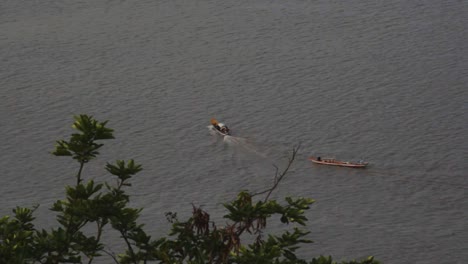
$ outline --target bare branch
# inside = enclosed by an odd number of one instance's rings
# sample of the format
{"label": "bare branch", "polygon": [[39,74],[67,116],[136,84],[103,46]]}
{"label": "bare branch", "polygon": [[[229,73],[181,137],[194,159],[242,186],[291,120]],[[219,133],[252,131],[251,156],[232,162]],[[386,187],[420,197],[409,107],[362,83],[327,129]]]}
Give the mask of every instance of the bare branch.
{"label": "bare branch", "polygon": [[300,143],[297,147],[293,148],[292,154],[288,161],[288,163],[285,169],[280,173],[278,172],[279,170],[277,166],[275,164],[274,166],[276,169],[274,180],[274,183],[272,187],[266,190],[253,194],[252,197],[255,196],[263,194],[268,193],[264,200],[266,202],[269,198],[271,194],[277,187],[281,181],[282,180],[283,180],[291,166],[295,159],[297,153],[300,148]]}
{"label": "bare branch", "polygon": [[113,252],[111,253],[103,249],[102,248],[102,252],[106,253],[108,255],[113,258],[113,259],[115,262],[115,263],[119,264],[119,263],[116,257],[115,258],[115,253]]}

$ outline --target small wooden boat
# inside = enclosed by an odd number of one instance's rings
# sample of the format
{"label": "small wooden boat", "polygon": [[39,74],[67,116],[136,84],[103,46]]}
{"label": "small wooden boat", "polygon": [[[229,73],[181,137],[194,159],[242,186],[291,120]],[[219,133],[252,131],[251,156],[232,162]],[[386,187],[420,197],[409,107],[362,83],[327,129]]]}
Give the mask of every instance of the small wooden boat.
{"label": "small wooden boat", "polygon": [[355,168],[365,168],[368,164],[368,162],[359,161],[359,162],[340,161],[335,159],[329,158],[313,157],[309,157],[309,161],[310,159],[313,163],[326,165],[339,166]]}
{"label": "small wooden boat", "polygon": [[230,135],[230,131],[228,127],[224,124],[217,121],[216,119],[212,118],[211,117],[210,123],[211,121],[212,129],[215,131],[224,136],[229,135]]}

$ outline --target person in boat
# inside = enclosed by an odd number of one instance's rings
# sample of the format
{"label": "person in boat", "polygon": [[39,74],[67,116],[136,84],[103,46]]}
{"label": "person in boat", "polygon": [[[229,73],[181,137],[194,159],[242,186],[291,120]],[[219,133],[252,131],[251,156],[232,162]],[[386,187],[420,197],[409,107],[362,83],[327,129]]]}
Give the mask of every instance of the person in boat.
{"label": "person in boat", "polygon": [[319,155],[317,158],[317,161],[321,161],[321,157]]}
{"label": "person in boat", "polygon": [[227,126],[222,126],[224,127],[221,127],[220,131],[223,133],[228,134],[229,132],[229,130]]}
{"label": "person in boat", "polygon": [[224,134],[228,134],[229,133],[229,129],[225,124],[221,123],[217,123],[212,125],[219,131]]}

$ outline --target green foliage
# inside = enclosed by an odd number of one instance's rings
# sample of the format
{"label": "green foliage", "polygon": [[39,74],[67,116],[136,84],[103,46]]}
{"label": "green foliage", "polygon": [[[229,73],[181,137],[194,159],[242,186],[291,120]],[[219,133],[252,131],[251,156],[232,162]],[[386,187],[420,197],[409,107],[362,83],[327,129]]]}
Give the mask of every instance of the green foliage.
{"label": "green foliage", "polygon": [[68,141],[63,140],[57,141],[57,145],[53,154],[57,156],[71,156],[80,162],[84,162],[85,163],[94,158],[100,153],[96,151],[104,145],[96,143],[97,140],[112,139],[114,138],[112,129],[106,128],[107,121],[101,123],[97,121],[90,116],[84,115],[74,116],[75,121],[72,127],[80,132],[72,134],[71,139]]}
{"label": "green foliage", "polygon": [[35,219],[32,214],[35,208],[33,210],[26,208],[17,207],[13,210],[14,218],[12,219],[8,216],[0,217],[0,263],[23,263],[28,259],[34,257],[35,253],[33,236],[34,232],[34,226],[31,222]]}
{"label": "green foliage", "polygon": [[130,179],[132,176],[136,174],[142,170],[141,165],[135,164],[134,160],[130,160],[126,166],[125,161],[121,160],[117,160],[116,165],[113,165],[108,163],[106,167],[106,170],[113,175],[117,176],[119,181],[119,189],[123,186],[131,186],[131,184],[126,182],[126,180]]}
{"label": "green foliage", "polygon": [[[104,255],[110,255],[115,263],[125,264],[130,263],[231,263],[248,264],[252,263],[303,264],[339,264],[330,257],[321,256],[308,262],[297,257],[295,252],[304,244],[312,243],[307,237],[309,232],[298,227],[305,227],[307,220],[305,213],[315,201],[311,199],[286,197],[282,203],[269,198],[289,169],[297,152],[295,148],[285,170],[281,173],[277,172],[273,186],[265,191],[254,194],[242,190],[233,201],[223,204],[227,211],[224,217],[227,222],[223,225],[218,225],[210,220],[210,215],[193,204],[192,216],[185,221],[179,221],[176,213],[165,213],[172,226],[169,236],[154,240],[144,230],[144,225],[137,223],[142,209],[129,207],[130,198],[124,189],[131,186],[130,180],[143,168],[133,160],[117,160],[115,164],[107,163],[105,168],[109,174],[117,179],[116,184],[112,185],[107,182],[99,183],[89,180],[85,184],[81,174],[83,166],[98,155],[98,150],[104,145],[96,141],[114,138],[112,129],[106,127],[107,121],[102,123],[87,115],[74,116],[73,128],[79,132],[71,134],[71,139],[58,141],[53,154],[57,156],[70,156],[79,163],[75,186],[65,186],[65,199],[55,201],[50,210],[56,213],[57,226],[49,230],[35,230],[33,213],[35,209],[17,208],[13,210],[14,218],[7,216],[0,218],[0,263],[92,263],[95,259]],[[119,235],[126,250],[116,255],[107,252],[101,238],[104,230],[109,230]],[[277,216],[284,225],[293,225],[291,230],[278,235],[264,234],[266,227],[272,216]],[[365,260],[360,261],[340,262],[344,264],[378,264],[372,256]]]}

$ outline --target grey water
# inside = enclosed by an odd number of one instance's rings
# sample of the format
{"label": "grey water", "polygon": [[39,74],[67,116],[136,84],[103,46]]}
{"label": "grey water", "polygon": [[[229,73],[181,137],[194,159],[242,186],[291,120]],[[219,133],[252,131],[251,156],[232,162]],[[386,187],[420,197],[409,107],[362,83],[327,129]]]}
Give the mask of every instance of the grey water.
{"label": "grey water", "polygon": [[[202,206],[220,224],[224,223],[222,202],[232,200],[240,190],[261,191],[272,185],[276,165],[281,169],[294,147],[301,146],[291,171],[273,195],[276,200],[286,196],[314,198],[316,202],[307,213],[309,236],[314,242],[298,252],[307,259],[321,254],[334,256],[336,260],[360,258],[372,255],[386,263],[467,263],[468,259],[468,137],[468,3],[464,1],[319,1],[190,1],[170,0],[110,1],[106,0],[60,1],[20,1],[2,0],[0,4],[0,163],[0,216],[10,214],[13,207],[41,204],[35,214],[39,227],[49,228],[55,217],[48,209],[54,201],[64,197],[64,185],[73,183],[78,166],[69,159],[51,156],[56,139],[66,139],[72,132],[73,115],[84,113],[103,121],[109,120],[108,126],[115,129],[116,140],[106,141],[100,157],[85,168],[85,179],[110,180],[103,169],[106,163],[119,159],[135,159],[145,169],[131,181],[132,206],[143,207],[142,220],[153,237],[168,235],[170,226],[163,214],[168,211],[177,212],[180,218],[189,216],[193,204]],[[365,159],[371,164],[366,170],[313,165],[306,157],[318,155],[347,160]],[[225,123],[232,129],[234,137],[225,140],[206,129],[212,116]],[[272,232],[284,230],[289,226],[271,222]]]}

